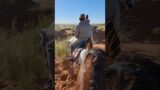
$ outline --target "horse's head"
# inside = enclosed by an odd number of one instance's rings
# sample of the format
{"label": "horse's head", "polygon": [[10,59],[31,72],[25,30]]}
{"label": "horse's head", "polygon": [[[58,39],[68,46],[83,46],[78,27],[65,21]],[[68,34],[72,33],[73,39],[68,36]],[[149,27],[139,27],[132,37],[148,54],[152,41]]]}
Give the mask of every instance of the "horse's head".
{"label": "horse's head", "polygon": [[134,0],[122,0],[122,2],[126,8],[128,10],[129,10],[133,9],[134,5]]}

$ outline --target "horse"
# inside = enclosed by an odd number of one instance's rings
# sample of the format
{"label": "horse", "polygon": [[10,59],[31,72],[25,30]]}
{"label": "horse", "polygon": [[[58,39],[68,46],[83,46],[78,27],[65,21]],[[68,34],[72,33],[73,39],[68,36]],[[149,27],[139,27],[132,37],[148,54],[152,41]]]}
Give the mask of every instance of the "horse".
{"label": "horse", "polygon": [[[101,69],[105,67],[105,64],[103,64],[107,62],[106,61],[104,55],[105,57],[105,51],[101,49],[90,49],[85,55],[85,57],[83,56],[80,57],[84,57],[84,61],[83,59],[80,65],[80,67],[77,78],[77,84],[75,88],[75,90],[77,89],[78,90],[90,90],[91,88],[95,88],[96,90],[100,89],[98,90],[102,90],[103,87],[104,89],[103,83],[100,81],[103,81],[104,77],[104,73],[103,75],[104,69]],[[93,82],[94,80],[97,81],[96,85],[94,85],[95,83]],[[98,74],[93,74],[97,72],[98,70]],[[90,85],[89,83],[90,81]],[[92,87],[89,87],[90,86]],[[97,88],[99,89],[96,89]]]}

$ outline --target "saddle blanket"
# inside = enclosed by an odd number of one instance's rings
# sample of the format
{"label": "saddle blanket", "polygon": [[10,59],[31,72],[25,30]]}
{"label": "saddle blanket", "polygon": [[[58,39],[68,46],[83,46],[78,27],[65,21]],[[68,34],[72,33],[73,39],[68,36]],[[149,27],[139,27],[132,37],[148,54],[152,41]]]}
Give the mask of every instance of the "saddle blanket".
{"label": "saddle blanket", "polygon": [[87,49],[79,48],[75,50],[72,54],[73,58],[74,57],[78,64],[82,64],[84,61],[88,52],[88,50]]}

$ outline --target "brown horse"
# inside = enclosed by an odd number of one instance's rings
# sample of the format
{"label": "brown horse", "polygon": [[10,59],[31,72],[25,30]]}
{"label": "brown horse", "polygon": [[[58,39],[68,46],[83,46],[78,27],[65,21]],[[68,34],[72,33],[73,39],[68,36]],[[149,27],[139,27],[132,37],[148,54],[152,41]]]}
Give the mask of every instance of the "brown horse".
{"label": "brown horse", "polygon": [[104,79],[104,75],[106,74],[104,74],[106,63],[106,61],[104,55],[105,57],[105,52],[101,49],[92,49],[90,50],[89,50],[84,61],[81,63],[80,68],[77,79],[77,83],[76,88],[75,90],[89,90],[93,89],[98,90],[103,90],[105,84],[103,83]]}

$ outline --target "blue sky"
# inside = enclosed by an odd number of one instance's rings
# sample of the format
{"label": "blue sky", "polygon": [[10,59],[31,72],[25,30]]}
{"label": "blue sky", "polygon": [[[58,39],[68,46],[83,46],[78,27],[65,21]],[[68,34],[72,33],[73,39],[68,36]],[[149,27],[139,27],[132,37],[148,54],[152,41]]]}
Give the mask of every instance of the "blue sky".
{"label": "blue sky", "polygon": [[91,23],[104,23],[105,21],[105,0],[55,0],[55,23],[58,24],[78,24],[79,22],[79,17],[81,13],[88,14],[89,16],[89,18]]}

